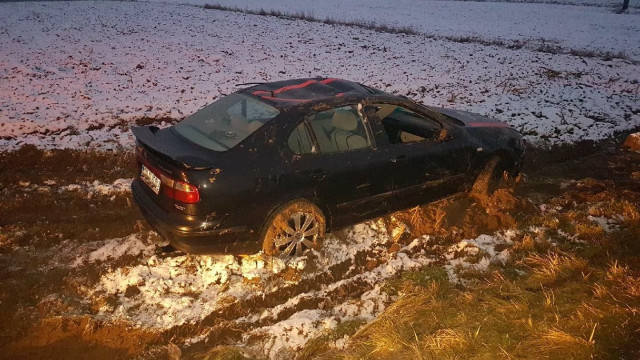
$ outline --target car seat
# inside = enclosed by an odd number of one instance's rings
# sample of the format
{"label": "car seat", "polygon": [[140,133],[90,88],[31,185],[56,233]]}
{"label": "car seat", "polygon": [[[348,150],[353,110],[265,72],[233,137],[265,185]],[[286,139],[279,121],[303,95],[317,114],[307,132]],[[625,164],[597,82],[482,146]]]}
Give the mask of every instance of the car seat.
{"label": "car seat", "polygon": [[317,141],[321,152],[331,153],[337,151],[336,147],[334,143],[331,139],[332,135],[336,129],[332,124],[331,118],[321,119],[316,118],[311,121],[311,125]]}
{"label": "car seat", "polygon": [[358,133],[358,118],[351,110],[336,110],[332,119],[332,124],[335,129],[332,135],[333,142],[337,151],[346,151],[358,149],[366,147],[368,145],[366,139]]}

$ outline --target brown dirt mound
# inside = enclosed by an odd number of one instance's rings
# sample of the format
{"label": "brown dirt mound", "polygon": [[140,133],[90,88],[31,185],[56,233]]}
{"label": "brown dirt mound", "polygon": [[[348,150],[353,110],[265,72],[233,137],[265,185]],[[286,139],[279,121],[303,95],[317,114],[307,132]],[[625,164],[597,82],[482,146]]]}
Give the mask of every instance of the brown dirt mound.
{"label": "brown dirt mound", "polygon": [[424,206],[391,214],[389,221],[391,232],[396,226],[393,222],[398,221],[409,225],[410,235],[404,238],[411,239],[424,235],[452,235],[459,239],[475,237],[483,233],[492,232],[515,225],[517,216],[536,211],[535,207],[524,198],[516,197],[512,189],[499,189],[489,196],[479,197],[475,194],[473,197],[461,194]]}
{"label": "brown dirt mound", "polygon": [[58,317],[45,319],[31,329],[27,335],[19,341],[9,346],[3,356],[11,355],[11,359],[49,359],[53,358],[76,359],[125,359],[139,354],[146,349],[146,344],[152,344],[160,340],[158,335],[148,331],[120,324],[112,324],[102,323],[85,316],[72,318]]}

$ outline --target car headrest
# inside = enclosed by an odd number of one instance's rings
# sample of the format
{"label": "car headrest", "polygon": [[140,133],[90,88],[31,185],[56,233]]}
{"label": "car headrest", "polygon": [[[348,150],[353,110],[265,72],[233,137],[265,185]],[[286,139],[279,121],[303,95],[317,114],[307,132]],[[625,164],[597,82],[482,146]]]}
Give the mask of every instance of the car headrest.
{"label": "car headrest", "polygon": [[351,150],[365,148],[368,146],[367,140],[363,137],[359,135],[352,135],[347,138],[347,143],[349,150]]}
{"label": "car headrest", "polygon": [[354,131],[357,127],[357,119],[353,112],[348,110],[336,110],[333,116],[332,121],[332,125],[337,128],[342,130],[349,131]]}

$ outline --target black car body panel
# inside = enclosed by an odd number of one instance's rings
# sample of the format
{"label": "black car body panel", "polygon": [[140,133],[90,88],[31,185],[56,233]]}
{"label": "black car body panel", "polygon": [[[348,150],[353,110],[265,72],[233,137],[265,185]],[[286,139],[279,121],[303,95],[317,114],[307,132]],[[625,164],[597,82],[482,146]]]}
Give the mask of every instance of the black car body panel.
{"label": "black car body panel", "polygon": [[[470,113],[424,106],[407,99],[344,80],[319,78],[291,80],[258,85],[238,91],[248,98],[263,101],[278,110],[278,115],[263,123],[236,145],[223,151],[216,151],[196,145],[170,128],[137,127],[133,129],[137,142],[138,167],[144,166],[159,177],[198,188],[199,200],[194,203],[183,203],[162,185],[158,193],[139,178],[132,185],[133,196],[151,225],[175,247],[191,253],[245,253],[261,249],[258,237],[269,215],[282,204],[297,199],[304,199],[316,205],[324,213],[329,231],[391,212],[435,200],[469,188],[489,158],[500,155],[505,171],[517,174],[524,149],[521,137],[515,130],[494,120]],[[359,144],[357,148],[330,153],[322,152],[322,134],[312,124],[339,124],[337,119],[344,108],[350,110],[359,121],[356,129],[340,131]],[[298,129],[309,136],[307,153],[296,152],[288,142]],[[411,142],[411,135],[423,140]],[[334,140],[338,139],[338,131],[333,131]],[[405,127],[398,131],[396,122]]]}

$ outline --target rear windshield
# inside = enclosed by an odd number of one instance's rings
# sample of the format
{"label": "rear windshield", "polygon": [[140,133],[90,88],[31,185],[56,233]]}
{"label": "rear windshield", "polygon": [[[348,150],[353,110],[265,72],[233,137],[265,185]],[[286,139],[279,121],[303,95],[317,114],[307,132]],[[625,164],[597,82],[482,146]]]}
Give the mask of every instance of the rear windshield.
{"label": "rear windshield", "polygon": [[235,93],[220,99],[189,116],[173,127],[176,132],[187,139],[203,147],[217,151],[225,151],[232,148],[258,129],[265,123],[278,115],[279,111],[270,105],[255,98],[243,94]]}

